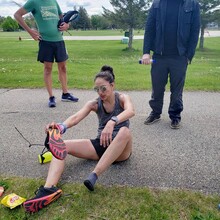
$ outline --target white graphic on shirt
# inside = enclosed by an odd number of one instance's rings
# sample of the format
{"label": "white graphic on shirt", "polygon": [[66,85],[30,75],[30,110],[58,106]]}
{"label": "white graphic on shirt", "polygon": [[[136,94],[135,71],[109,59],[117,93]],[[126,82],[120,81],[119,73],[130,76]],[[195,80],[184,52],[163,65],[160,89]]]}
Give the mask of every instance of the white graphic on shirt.
{"label": "white graphic on shirt", "polygon": [[46,20],[57,19],[57,17],[58,17],[56,12],[57,10],[56,6],[42,6],[41,8],[41,12],[43,20]]}

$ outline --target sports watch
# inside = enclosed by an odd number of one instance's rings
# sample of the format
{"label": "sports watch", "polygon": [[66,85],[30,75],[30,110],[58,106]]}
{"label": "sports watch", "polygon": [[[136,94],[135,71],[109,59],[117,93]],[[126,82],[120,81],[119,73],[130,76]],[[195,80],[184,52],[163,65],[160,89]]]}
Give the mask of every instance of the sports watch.
{"label": "sports watch", "polygon": [[115,125],[117,125],[119,121],[117,117],[118,116],[114,116],[110,118],[112,119],[111,120],[115,122]]}

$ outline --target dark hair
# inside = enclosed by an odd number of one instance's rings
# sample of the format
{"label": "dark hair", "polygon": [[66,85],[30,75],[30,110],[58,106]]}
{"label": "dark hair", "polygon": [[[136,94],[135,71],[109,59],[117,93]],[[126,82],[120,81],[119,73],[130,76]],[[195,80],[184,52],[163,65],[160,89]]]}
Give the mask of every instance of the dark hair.
{"label": "dark hair", "polygon": [[110,83],[114,82],[115,80],[115,76],[113,70],[113,68],[111,66],[105,65],[103,67],[102,65],[101,71],[97,74],[96,75],[94,79],[94,81],[98,78],[102,78],[109,82]]}

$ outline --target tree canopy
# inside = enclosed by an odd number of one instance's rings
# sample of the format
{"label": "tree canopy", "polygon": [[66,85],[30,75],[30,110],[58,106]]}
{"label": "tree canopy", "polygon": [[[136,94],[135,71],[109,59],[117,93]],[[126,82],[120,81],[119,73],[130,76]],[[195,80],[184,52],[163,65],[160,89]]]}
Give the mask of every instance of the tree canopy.
{"label": "tree canopy", "polygon": [[9,16],[5,19],[4,18],[4,22],[3,20],[1,27],[2,26],[3,31],[14,31],[19,29],[19,26],[17,22]]}
{"label": "tree canopy", "polygon": [[202,49],[203,49],[204,45],[204,38],[205,28],[207,27],[208,23],[212,23],[211,22],[220,20],[219,15],[220,17],[220,0],[199,0],[200,7],[201,19],[201,30],[200,37],[199,48]]}
{"label": "tree canopy", "polygon": [[125,30],[128,30],[129,34],[129,39],[128,48],[132,50],[133,33],[133,29],[137,28],[143,28],[144,26],[147,11],[151,2],[150,0],[110,0],[110,2],[114,10],[115,11],[110,11],[110,10],[103,7],[104,12],[104,16],[109,19],[115,24],[116,24],[120,27]]}

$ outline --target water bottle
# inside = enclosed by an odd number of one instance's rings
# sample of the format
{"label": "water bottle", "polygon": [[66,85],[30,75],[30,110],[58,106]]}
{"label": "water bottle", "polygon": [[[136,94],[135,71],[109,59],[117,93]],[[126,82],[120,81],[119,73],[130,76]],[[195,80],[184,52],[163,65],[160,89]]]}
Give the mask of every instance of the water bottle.
{"label": "water bottle", "polygon": [[[151,59],[150,60],[151,63],[155,63],[155,60]],[[142,60],[140,58],[139,60],[139,64],[142,64]]]}

